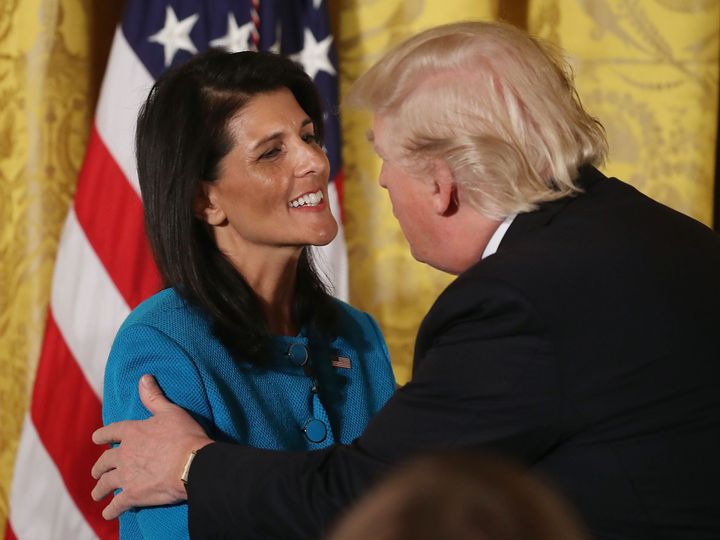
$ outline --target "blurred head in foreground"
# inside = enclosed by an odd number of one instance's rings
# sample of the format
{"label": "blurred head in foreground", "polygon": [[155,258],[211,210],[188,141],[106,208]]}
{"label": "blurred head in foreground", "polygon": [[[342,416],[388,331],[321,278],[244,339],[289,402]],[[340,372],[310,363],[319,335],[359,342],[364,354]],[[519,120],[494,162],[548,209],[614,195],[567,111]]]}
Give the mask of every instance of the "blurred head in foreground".
{"label": "blurred head in foreground", "polygon": [[500,458],[468,452],[441,454],[420,459],[403,468],[376,487],[339,523],[328,540],[434,540],[441,539],[464,540],[587,540],[586,536],[578,519],[568,505],[551,489],[531,474]]}

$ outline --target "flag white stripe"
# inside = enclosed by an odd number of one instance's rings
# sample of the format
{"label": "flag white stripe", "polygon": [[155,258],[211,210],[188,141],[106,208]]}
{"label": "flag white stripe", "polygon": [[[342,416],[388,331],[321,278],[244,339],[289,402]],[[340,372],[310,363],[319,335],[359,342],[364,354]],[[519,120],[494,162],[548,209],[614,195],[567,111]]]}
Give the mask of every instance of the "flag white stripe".
{"label": "flag white stripe", "polygon": [[134,138],[137,115],[154,82],[153,78],[128,44],[120,26],[117,27],[96,112],[96,125],[102,140],[132,187],[140,195],[134,151]]}
{"label": "flag white stripe", "polygon": [[130,311],[92,247],[78,221],[73,207],[69,212],[61,237],[52,284],[51,307],[56,322],[65,342],[98,398],[102,400],[103,390],[104,368],[115,334]]}
{"label": "flag white stripe", "polygon": [[332,287],[333,295],[338,298],[347,302],[349,297],[348,268],[347,252],[341,218],[339,199],[335,184],[331,183],[328,188],[329,201],[331,210],[339,225],[338,233],[335,239],[326,246],[315,248],[314,253],[317,266]]}
{"label": "flag white stripe", "polygon": [[16,461],[10,497],[10,520],[14,532],[19,539],[37,540],[72,539],[80,540],[97,538],[95,534],[66,490],[59,472],[40,440],[28,413],[25,418]]}

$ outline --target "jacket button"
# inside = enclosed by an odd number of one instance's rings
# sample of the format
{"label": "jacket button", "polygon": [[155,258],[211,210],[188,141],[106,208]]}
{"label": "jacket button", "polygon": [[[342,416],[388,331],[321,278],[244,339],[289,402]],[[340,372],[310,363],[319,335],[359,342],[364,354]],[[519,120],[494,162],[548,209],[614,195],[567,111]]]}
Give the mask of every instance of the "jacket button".
{"label": "jacket button", "polygon": [[307,363],[308,359],[308,352],[306,347],[302,344],[298,343],[293,343],[290,347],[287,354],[289,358],[292,363],[298,366],[303,366]]}
{"label": "jacket button", "polygon": [[325,439],[327,434],[327,428],[324,422],[314,418],[310,418],[305,424],[303,428],[303,432],[305,436],[310,442],[319,443]]}

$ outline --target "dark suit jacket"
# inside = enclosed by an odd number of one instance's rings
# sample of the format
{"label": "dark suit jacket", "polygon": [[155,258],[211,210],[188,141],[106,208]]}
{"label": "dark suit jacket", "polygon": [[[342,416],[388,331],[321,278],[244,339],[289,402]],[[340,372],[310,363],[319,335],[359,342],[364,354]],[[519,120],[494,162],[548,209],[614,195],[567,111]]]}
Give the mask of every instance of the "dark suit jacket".
{"label": "dark suit jacket", "polygon": [[413,379],[392,398],[354,444],[308,454],[275,453],[217,443],[202,449],[192,465],[189,484],[190,530],[193,537],[220,535],[253,538],[319,538],[334,517],[392,465],[420,452],[452,447],[492,449],[511,456],[548,477],[579,511],[594,537],[606,539],[720,539],[720,240],[706,227],[653,201],[616,179],[607,179],[593,168],[585,168],[580,181],[586,193],[542,206],[541,210],[517,216],[496,253],[461,275],[441,294],[422,324],[417,338]]}

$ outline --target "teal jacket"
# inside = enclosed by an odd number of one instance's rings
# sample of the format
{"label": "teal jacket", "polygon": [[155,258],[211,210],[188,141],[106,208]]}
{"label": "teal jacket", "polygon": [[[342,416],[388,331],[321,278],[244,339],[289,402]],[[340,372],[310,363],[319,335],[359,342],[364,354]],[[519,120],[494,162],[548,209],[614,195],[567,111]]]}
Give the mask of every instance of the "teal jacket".
{"label": "teal jacket", "polygon": [[[384,339],[375,321],[368,315],[338,300],[338,336],[330,343],[301,333],[294,337],[273,336],[267,366],[262,368],[234,359],[212,334],[208,318],[199,310],[189,305],[172,289],[166,289],[147,300],[132,312],[118,332],[106,366],[102,420],[107,424],[118,420],[147,418],[149,413],[140,402],[137,389],[138,379],[145,373],[153,374],[169,399],[189,411],[203,426],[211,438],[260,448],[304,451],[322,448],[335,443],[349,443],[360,435],[373,415],[394,392],[395,384]],[[130,510],[120,517],[121,538],[188,538],[187,505],[178,505]],[[301,365],[306,350],[308,354],[307,364]]]}

